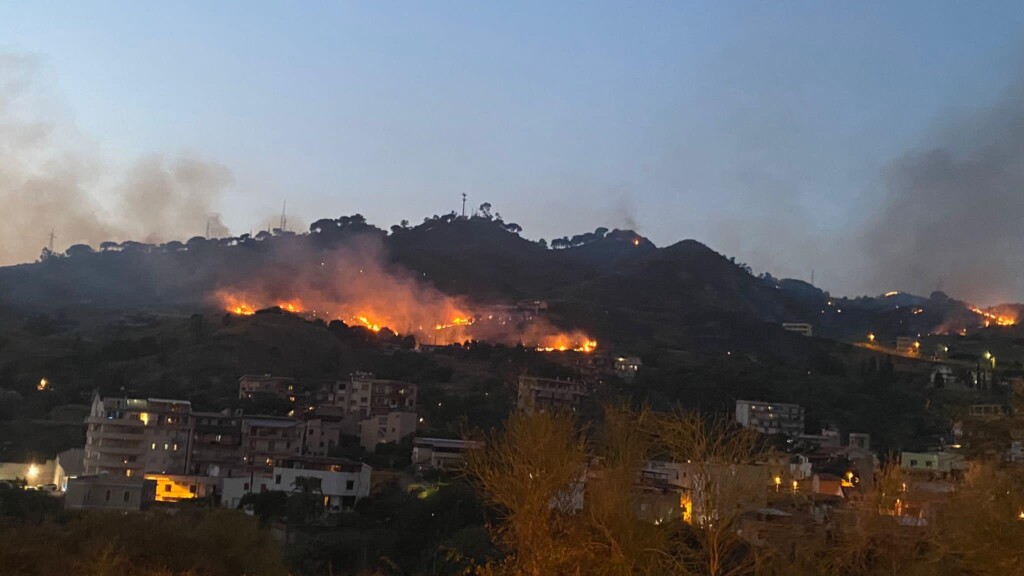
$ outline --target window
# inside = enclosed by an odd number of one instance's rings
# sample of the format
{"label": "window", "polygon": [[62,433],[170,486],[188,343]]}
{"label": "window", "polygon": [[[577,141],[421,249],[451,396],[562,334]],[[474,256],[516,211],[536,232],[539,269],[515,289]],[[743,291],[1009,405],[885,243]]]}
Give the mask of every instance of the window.
{"label": "window", "polygon": [[130,500],[130,491],[126,490],[123,493],[123,502],[127,504]]}
{"label": "window", "polygon": [[154,450],[156,450],[157,446],[156,442],[151,444],[151,449]]}
{"label": "window", "polygon": [[932,467],[932,461],[926,461],[925,464],[926,467]]}
{"label": "window", "polygon": [[915,459],[911,459],[910,461],[910,465],[912,466],[916,466],[918,465],[918,461]]}
{"label": "window", "polygon": [[346,483],[346,490],[353,490],[354,488],[354,481],[352,480],[347,480]]}
{"label": "window", "polygon": [[167,492],[171,492],[172,490],[172,484],[170,483],[168,483],[164,485],[164,491]]}
{"label": "window", "polygon": [[277,474],[275,478],[275,484],[281,484],[282,476],[283,475]]}
{"label": "window", "polygon": [[111,490],[107,489],[105,492],[105,501],[108,502],[110,501],[111,497]]}
{"label": "window", "polygon": [[276,447],[276,442],[274,441],[269,441],[268,446],[268,450],[270,451],[274,451]]}
{"label": "window", "polygon": [[244,483],[243,485],[243,489],[244,491],[248,491],[250,487],[250,484],[248,483]]}

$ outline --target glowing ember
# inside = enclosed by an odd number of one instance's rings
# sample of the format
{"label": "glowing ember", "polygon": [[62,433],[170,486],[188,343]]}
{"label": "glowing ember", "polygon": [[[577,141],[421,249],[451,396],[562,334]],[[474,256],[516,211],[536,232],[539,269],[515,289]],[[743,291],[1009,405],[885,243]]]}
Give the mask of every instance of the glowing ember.
{"label": "glowing ember", "polygon": [[900,293],[897,291],[891,291],[884,294],[884,297],[892,297],[897,295]]}
{"label": "glowing ember", "polygon": [[435,330],[439,330],[438,331],[460,326],[469,326],[474,324],[474,319],[470,318],[454,317],[449,324],[439,324],[435,325]]}

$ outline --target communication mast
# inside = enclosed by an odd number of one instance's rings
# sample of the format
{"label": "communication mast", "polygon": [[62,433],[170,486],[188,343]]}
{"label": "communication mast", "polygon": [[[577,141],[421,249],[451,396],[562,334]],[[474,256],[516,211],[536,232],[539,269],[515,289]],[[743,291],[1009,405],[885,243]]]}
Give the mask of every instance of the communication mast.
{"label": "communication mast", "polygon": [[466,213],[465,209],[467,196],[466,193],[462,193],[462,218],[465,219],[466,217]]}
{"label": "communication mast", "polygon": [[51,231],[49,237],[49,242],[48,249],[52,252],[54,248],[54,244],[55,236],[54,229],[51,229]]}
{"label": "communication mast", "polygon": [[286,231],[286,227],[287,221],[286,212],[287,202],[285,199],[283,206],[280,221],[280,225],[279,227],[282,232]]}

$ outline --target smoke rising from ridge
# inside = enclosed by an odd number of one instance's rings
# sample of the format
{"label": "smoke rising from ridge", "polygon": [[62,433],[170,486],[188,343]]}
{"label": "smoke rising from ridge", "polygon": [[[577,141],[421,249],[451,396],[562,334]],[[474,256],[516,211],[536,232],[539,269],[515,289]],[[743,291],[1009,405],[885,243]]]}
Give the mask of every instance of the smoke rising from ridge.
{"label": "smoke rising from ridge", "polygon": [[951,126],[941,134],[934,145],[907,153],[889,163],[883,174],[886,195],[873,218],[866,224],[861,241],[868,258],[870,280],[883,288],[925,294],[939,288],[958,297],[988,304],[1020,300],[1024,294],[1024,198],[1024,86],[1018,84],[997,105]]}
{"label": "smoke rising from ridge", "polygon": [[213,208],[220,193],[233,181],[230,171],[222,165],[188,157],[168,159],[156,154],[134,161],[124,170],[113,169],[88,151],[92,148],[70,122],[59,117],[39,82],[42,65],[36,56],[0,53],[0,201],[9,217],[0,229],[0,265],[32,261],[48,243],[51,229],[56,237],[55,250],[77,243],[96,245],[103,241],[140,240],[158,242],[203,234],[208,220],[211,235],[224,235],[229,232]]}

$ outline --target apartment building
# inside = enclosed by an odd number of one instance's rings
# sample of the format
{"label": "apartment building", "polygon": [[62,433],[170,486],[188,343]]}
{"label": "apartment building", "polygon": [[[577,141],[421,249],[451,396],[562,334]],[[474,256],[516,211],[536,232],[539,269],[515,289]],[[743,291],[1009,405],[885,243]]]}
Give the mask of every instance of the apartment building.
{"label": "apartment building", "polygon": [[423,469],[453,469],[461,468],[465,460],[465,453],[469,450],[484,448],[484,443],[479,441],[422,437],[413,439],[412,464]]}
{"label": "apartment building", "polygon": [[375,415],[360,421],[360,443],[363,448],[373,452],[378,444],[396,442],[416,432],[418,417],[415,412],[397,411],[391,411],[379,415]]}
{"label": "apartment building", "polygon": [[191,426],[191,404],[186,401],[149,398],[101,398],[98,394],[94,394],[89,416],[86,420],[87,428],[84,461],[84,470],[86,475],[103,474],[129,477],[152,473],[185,473],[190,448]]}
{"label": "apartment building", "polygon": [[241,423],[242,453],[242,461],[249,468],[266,470],[272,468],[279,459],[301,456],[303,428],[301,421],[292,418],[261,416],[243,418]]}
{"label": "apartment building", "polygon": [[763,434],[782,434],[793,437],[798,436],[804,433],[804,410],[800,405],[783,403],[741,400],[737,400],[735,412],[737,422],[743,427],[752,429]]}
{"label": "apartment building", "polygon": [[294,378],[277,376],[266,374],[258,375],[248,374],[242,376],[239,380],[239,399],[253,399],[262,394],[274,396],[295,403],[298,395],[301,395]]}
{"label": "apartment building", "polygon": [[529,412],[537,411],[542,412],[560,409],[575,411],[579,406],[582,399],[590,395],[588,387],[583,383],[570,380],[564,380],[526,376],[520,376],[518,383],[518,407]]}
{"label": "apartment building", "polygon": [[225,410],[225,412],[193,412],[193,426],[191,452],[188,469],[189,474],[217,477],[231,476],[233,472],[244,468],[242,449],[242,417]]}

